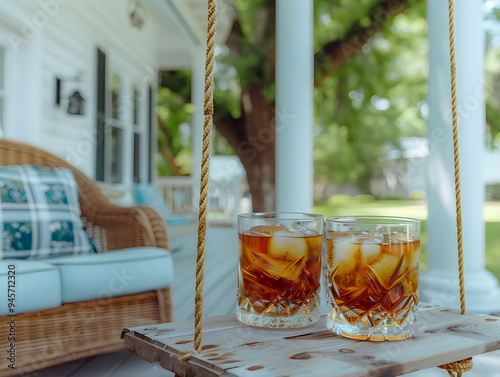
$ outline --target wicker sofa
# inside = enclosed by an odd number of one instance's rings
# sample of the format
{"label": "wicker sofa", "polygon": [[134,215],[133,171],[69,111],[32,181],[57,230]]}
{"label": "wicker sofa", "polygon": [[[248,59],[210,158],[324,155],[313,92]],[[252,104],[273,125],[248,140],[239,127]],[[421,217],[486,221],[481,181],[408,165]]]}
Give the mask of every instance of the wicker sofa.
{"label": "wicker sofa", "polygon": [[[52,309],[17,314],[15,318],[15,349],[16,369],[9,368],[4,356],[0,368],[0,376],[11,376],[86,357],[119,350],[124,348],[120,335],[122,328],[172,321],[171,291],[168,287],[162,289],[90,301],[66,303]],[[82,221],[90,238],[103,251],[142,247],[152,247],[165,249],[169,247],[165,222],[155,209],[147,207],[135,207],[125,208],[112,205],[105,198],[96,184],[75,168],[63,160],[43,150],[21,143],[0,139],[0,165],[37,165],[47,167],[65,167],[74,171],[78,187]],[[2,334],[0,338],[0,347],[4,352],[9,350],[10,345],[8,321],[13,317],[3,316],[0,320],[2,324]]]}

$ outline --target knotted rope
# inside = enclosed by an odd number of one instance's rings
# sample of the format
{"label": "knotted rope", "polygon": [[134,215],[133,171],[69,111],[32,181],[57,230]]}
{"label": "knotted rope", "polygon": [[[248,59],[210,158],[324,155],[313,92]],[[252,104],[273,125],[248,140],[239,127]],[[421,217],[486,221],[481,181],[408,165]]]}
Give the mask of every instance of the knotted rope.
{"label": "knotted rope", "polygon": [[[451,86],[452,103],[453,135],[455,178],[456,210],[458,253],[459,277],[460,294],[461,314],[466,314],[465,290],[464,281],[463,239],[462,215],[461,200],[460,175],[459,148],[458,123],[457,98],[456,77],[455,44],[454,7],[454,0],[448,0],[449,4],[449,22],[450,56]],[[461,377],[463,373],[468,371],[473,367],[472,358],[457,361],[439,366],[439,368],[447,370],[451,377],[455,377],[454,372],[457,377]]]}
{"label": "knotted rope", "polygon": [[206,52],[204,100],[204,112],[203,149],[201,169],[201,179],[199,209],[199,219],[197,253],[196,280],[195,309],[195,322],[194,349],[185,351],[181,356],[180,361],[185,362],[193,355],[201,352],[202,348],[203,307],[204,299],[203,288],[204,280],[206,237],[207,200],[208,196],[210,153],[211,147],[211,131],[213,112],[213,76],[216,21],[216,0],[208,0],[208,7],[207,45]]}
{"label": "knotted rope", "polygon": [[450,377],[456,377],[453,373],[457,373],[456,374],[457,377],[461,377],[463,372],[464,373],[472,369],[473,365],[472,360],[472,358],[468,358],[463,360],[457,361],[439,366],[439,368],[443,369],[447,371]]}

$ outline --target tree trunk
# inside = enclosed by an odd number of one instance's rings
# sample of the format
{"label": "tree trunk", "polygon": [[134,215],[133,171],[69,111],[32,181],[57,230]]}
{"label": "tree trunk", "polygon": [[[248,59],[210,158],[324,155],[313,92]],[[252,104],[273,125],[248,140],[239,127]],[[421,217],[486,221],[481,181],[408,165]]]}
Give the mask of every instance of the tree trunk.
{"label": "tree trunk", "polygon": [[218,130],[228,141],[240,159],[246,171],[251,194],[253,211],[275,211],[275,113],[274,104],[270,103],[263,93],[262,86],[258,84],[251,84],[249,89],[242,91],[241,105],[242,115],[238,120],[232,119],[215,119],[215,125]]}

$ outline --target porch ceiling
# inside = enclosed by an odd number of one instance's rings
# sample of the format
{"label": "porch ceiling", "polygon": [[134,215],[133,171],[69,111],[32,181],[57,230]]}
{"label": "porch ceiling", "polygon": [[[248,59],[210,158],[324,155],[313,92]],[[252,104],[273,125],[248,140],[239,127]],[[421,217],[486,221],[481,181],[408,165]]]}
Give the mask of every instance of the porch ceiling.
{"label": "porch ceiling", "polygon": [[[217,28],[217,43],[221,44],[225,43],[230,31],[235,15],[233,0],[218,0]],[[204,31],[206,30],[207,20],[208,0],[183,0],[191,10],[192,13],[198,21],[199,25],[202,25]]]}
{"label": "porch ceiling", "polygon": [[[208,0],[143,0],[157,16],[161,22],[160,31],[160,37],[158,41],[159,64],[161,69],[178,69],[191,66],[193,56],[197,55],[205,49],[205,44],[207,24],[207,6]],[[232,0],[218,1],[217,44],[225,43],[234,19],[233,12]]]}

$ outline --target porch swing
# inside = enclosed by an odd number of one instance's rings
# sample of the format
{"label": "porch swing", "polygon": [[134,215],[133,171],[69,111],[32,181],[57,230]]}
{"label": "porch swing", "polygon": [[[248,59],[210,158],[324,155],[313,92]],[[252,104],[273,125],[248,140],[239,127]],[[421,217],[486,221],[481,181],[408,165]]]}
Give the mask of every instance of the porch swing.
{"label": "porch swing", "polygon": [[458,377],[472,368],[472,356],[500,349],[500,322],[498,317],[479,314],[467,314],[465,300],[460,181],[455,52],[454,39],[454,0],[449,0],[449,20],[455,183],[460,298],[461,310],[423,304],[419,306],[419,336],[405,341],[380,343],[376,342],[356,341],[339,337],[326,329],[324,316],[315,324],[303,328],[283,330],[261,329],[242,324],[232,315],[208,318],[204,323],[205,345],[202,345],[203,327],[203,294],[208,184],[210,153],[210,140],[213,110],[213,75],[216,17],[216,0],[208,0],[208,23],[205,84],[203,148],[196,275],[195,320],[142,327],[124,329],[122,334],[127,350],[150,362],[156,363],[179,376],[339,376],[396,376],[437,366]]}

